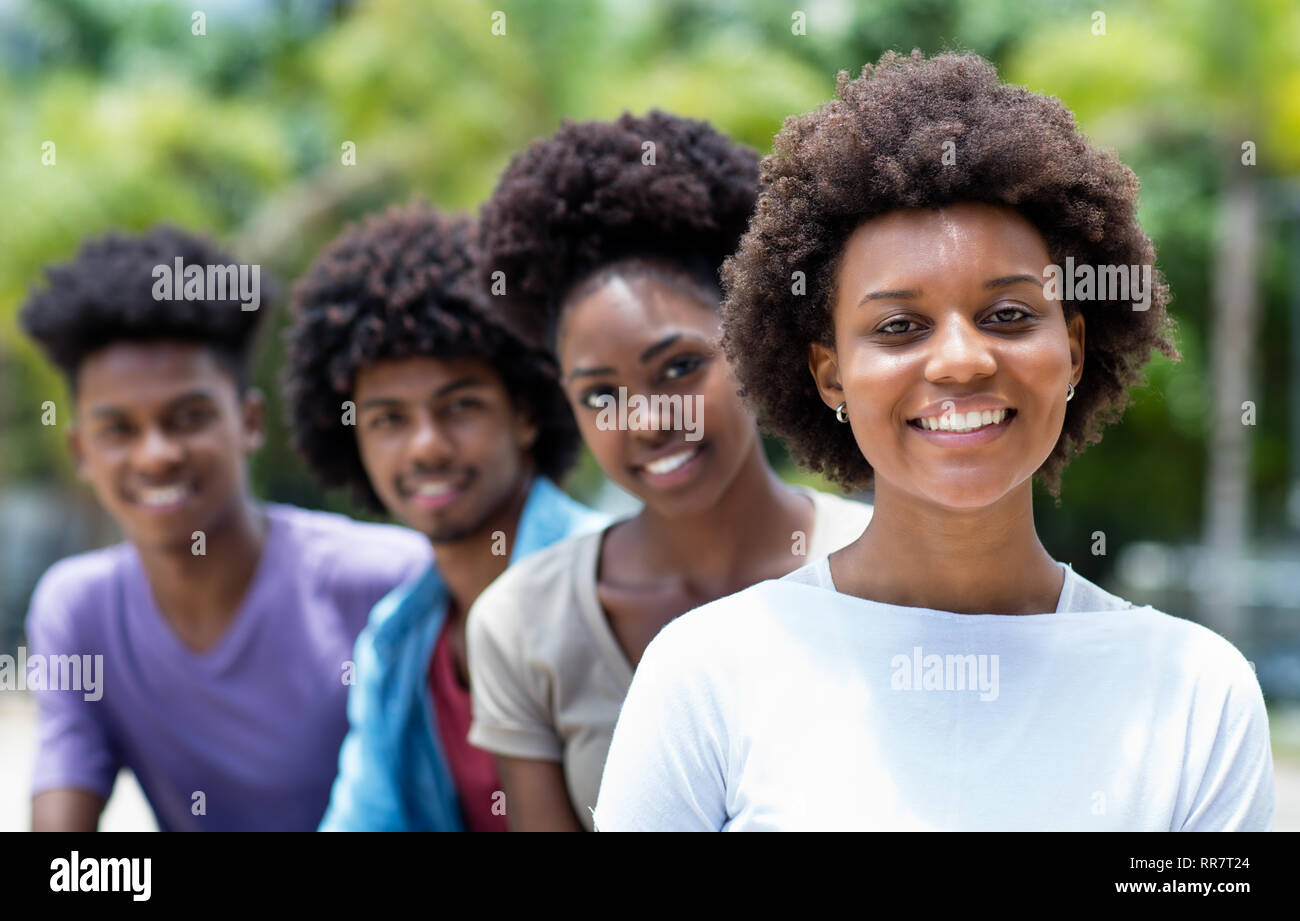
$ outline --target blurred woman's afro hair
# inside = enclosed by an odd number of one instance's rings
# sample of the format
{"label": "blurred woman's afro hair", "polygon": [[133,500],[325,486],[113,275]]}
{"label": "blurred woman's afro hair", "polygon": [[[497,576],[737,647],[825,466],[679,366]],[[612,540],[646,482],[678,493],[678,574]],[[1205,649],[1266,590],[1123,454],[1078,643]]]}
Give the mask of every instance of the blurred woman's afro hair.
{"label": "blurred woman's afro hair", "polygon": [[670,265],[720,300],[719,270],[724,259],[733,252],[752,212],[758,185],[758,153],[736,143],[706,123],[654,110],[640,118],[627,113],[612,122],[564,122],[553,136],[536,141],[511,161],[481,213],[485,274],[506,284],[505,309],[509,323],[530,340],[553,347],[559,308],[572,287],[601,268],[627,259]]}

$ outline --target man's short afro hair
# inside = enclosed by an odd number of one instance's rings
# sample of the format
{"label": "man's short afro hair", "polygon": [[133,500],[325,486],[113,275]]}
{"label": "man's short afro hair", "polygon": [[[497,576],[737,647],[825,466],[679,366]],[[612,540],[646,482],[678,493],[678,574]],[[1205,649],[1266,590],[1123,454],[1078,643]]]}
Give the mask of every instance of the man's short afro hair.
{"label": "man's short afro hair", "polygon": [[653,110],[641,118],[626,112],[614,121],[563,122],[555,135],[538,140],[512,159],[481,214],[485,273],[503,272],[506,285],[504,305],[509,323],[529,340],[552,347],[560,306],[571,288],[602,267],[627,259],[644,259],[681,269],[684,275],[721,299],[720,269],[724,259],[733,252],[752,212],[758,185],[758,154],[717,131],[708,123]]}
{"label": "man's short afro hair", "polygon": [[531,453],[538,471],[559,484],[577,457],[580,435],[558,383],[558,373],[551,356],[513,336],[487,302],[479,268],[475,224],[468,216],[446,217],[427,203],[416,201],[349,226],[326,248],[293,289],[284,387],[294,443],[314,473],[326,486],[350,486],[357,497],[374,511],[385,511],[362,465],[354,427],[342,424],[343,402],[352,400],[357,371],[379,361],[419,356],[481,359],[497,370],[511,399],[539,428]]}
{"label": "man's short afro hair", "polygon": [[[1138,180],[1114,154],[1094,148],[1076,130],[1073,115],[1059,100],[1000,83],[994,66],[976,54],[943,53],[928,59],[916,50],[909,57],[889,52],[855,79],[839,73],[836,98],[813,112],[787,119],[763,165],[763,187],[754,217],[736,255],[724,266],[723,346],[761,423],[783,438],[797,462],[853,490],[871,487],[874,475],[848,427],[838,423],[822,401],[808,367],[808,344],[834,345],[831,308],[843,245],[854,230],[867,219],[902,208],[938,208],[960,202],[995,203],[1014,208],[1039,230],[1055,265],[1071,254],[1079,265],[1153,265],[1149,310],[1132,310],[1132,301],[1061,302],[1067,322],[1081,310],[1085,317],[1085,368],[1054,450],[1036,473],[1059,502],[1060,474],[1071,457],[1101,438],[1101,428],[1120,417],[1153,347],[1175,361],[1181,358],[1170,337],[1174,325],[1166,312],[1169,288],[1154,266],[1154,248],[1136,221]],[[945,140],[957,144],[956,165],[941,163]],[[806,295],[792,294],[794,271],[805,273]]]}
{"label": "man's short afro hair", "polygon": [[154,298],[154,268],[161,265],[171,272],[178,256],[185,266],[238,265],[238,261],[206,237],[161,223],[138,235],[115,231],[83,242],[74,260],[46,267],[46,287],[33,289],[19,314],[19,324],[76,388],[77,371],[86,356],[116,342],[178,340],[209,346],[233,376],[241,391],[247,384],[250,357],[264,317],[277,294],[274,280],[259,268],[261,306],[256,310],[243,310],[237,288],[226,299],[160,300]]}

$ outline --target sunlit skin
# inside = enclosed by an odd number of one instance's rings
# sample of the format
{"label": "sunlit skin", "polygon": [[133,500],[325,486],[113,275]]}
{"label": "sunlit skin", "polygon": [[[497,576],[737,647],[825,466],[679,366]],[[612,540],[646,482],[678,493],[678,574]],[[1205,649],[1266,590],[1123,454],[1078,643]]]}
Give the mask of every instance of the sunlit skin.
{"label": "sunlit skin", "polygon": [[[235,616],[251,582],[265,542],[266,520],[249,492],[245,457],[262,444],[263,399],[255,389],[240,393],[234,378],[210,350],[189,342],[116,343],[86,357],[77,371],[74,421],[68,435],[78,472],[138,551],[157,606],[182,643],[200,654],[216,645]],[[105,803],[101,796],[75,789],[51,789],[32,799],[32,830],[94,831]],[[203,555],[195,554],[195,531],[203,532]]]}
{"label": "sunlit skin", "polygon": [[[846,240],[833,302],[834,348],[810,344],[808,363],[829,413],[844,400],[853,437],[875,472],[874,514],[861,539],[830,555],[831,574],[839,591],[885,603],[965,613],[1029,614],[1055,611],[1063,586],[1063,575],[1037,537],[1033,518],[1031,477],[1056,446],[1066,414],[1067,384],[1081,385],[1085,320],[1077,314],[1067,325],[1061,303],[1043,296],[1044,270],[1051,261],[1040,233],[1012,209],[971,202],[936,210],[898,210],[865,222]],[[1015,414],[981,444],[929,438],[908,423],[928,408],[943,405],[959,409],[974,401],[1015,408]]]}
{"label": "sunlit skin", "polygon": [[[486,362],[468,358],[446,360],[422,356],[376,362],[358,371],[352,396],[357,408],[356,431],[361,459],[373,488],[391,514],[410,527],[427,535],[434,546],[438,570],[452,598],[445,627],[462,683],[468,687],[464,640],[464,618],[474,600],[507,566],[519,518],[535,473],[530,452],[537,436],[536,426],[514,406],[500,376]],[[504,553],[493,553],[495,532],[502,532]]]}
{"label": "sunlit skin", "polygon": [[[557,339],[565,389],[585,442],[609,479],[651,506],[651,516],[666,519],[690,516],[715,505],[746,462],[752,460],[759,445],[757,430],[736,395],[736,383],[717,347],[720,325],[717,310],[701,302],[685,283],[675,288],[655,278],[616,275],[574,300],[567,309]],[[600,395],[617,396],[621,386],[630,394],[679,396],[704,407],[691,441],[686,430],[663,430],[673,423],[667,412],[660,421],[660,430],[603,430],[598,426]],[[689,448],[699,449],[698,474],[679,485],[656,485],[643,465],[649,460]]]}
{"label": "sunlit skin", "polygon": [[[688,610],[763,580],[783,576],[807,561],[793,552],[792,532],[812,533],[814,515],[811,501],[779,480],[766,462],[755,421],[737,394],[737,383],[719,347],[720,323],[716,292],[700,291],[685,277],[671,281],[639,271],[639,262],[612,265],[573,288],[563,304],[556,341],[563,386],[585,442],[608,478],[643,501],[642,512],[608,529],[602,542],[597,573],[597,595],[626,658],[634,668],[659,629]],[[511,808],[508,818],[512,830],[581,830],[571,808],[560,763],[502,757],[498,759]],[[600,429],[598,393],[617,395],[620,385],[631,393],[703,397],[702,438],[688,442],[685,431]],[[665,479],[646,475],[644,463],[690,447],[702,449],[696,459]]]}
{"label": "sunlit skin", "polygon": [[[792,553],[791,531],[812,532],[812,502],[781,482],[767,464],[754,420],[737,394],[738,385],[719,347],[720,314],[686,283],[669,284],[653,276],[614,273],[593,289],[585,286],[566,304],[556,339],[564,386],[584,440],[608,478],[643,501],[642,513],[610,529],[602,544],[598,589],[602,604],[632,666],[661,627],[684,611],[758,581],[789,572],[801,560]],[[600,429],[592,394],[617,392],[621,385],[630,393],[702,396],[702,438],[688,442],[685,431]],[[688,448],[698,449],[697,458],[682,468],[686,481],[662,486],[644,469],[645,462]]]}

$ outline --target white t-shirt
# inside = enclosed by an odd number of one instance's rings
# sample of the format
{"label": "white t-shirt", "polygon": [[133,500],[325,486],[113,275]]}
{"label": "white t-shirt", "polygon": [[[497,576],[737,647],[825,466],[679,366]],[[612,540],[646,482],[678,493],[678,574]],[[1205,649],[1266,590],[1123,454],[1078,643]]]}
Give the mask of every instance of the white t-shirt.
{"label": "white t-shirt", "polygon": [[[553,544],[512,565],[479,596],[469,613],[465,632],[475,715],[467,738],[471,744],[504,756],[561,762],[573,810],[584,827],[590,828],[605,759],[623,699],[633,679],[633,670],[599,601],[597,584],[601,544],[607,529]],[[872,514],[872,506],[801,486],[794,488],[810,497],[814,507],[813,532],[791,546],[799,561],[826,555],[855,540],[864,532]]]}
{"label": "white t-shirt", "polygon": [[1270,830],[1274,811],[1273,766],[1263,697],[1250,665],[1230,643],[1203,626],[1113,597],[1068,568],[1056,612],[1030,615],[963,614],[879,603],[836,592],[825,556],[781,579],[764,582],[689,612],[665,627],[646,649],[619,715],[601,784],[594,825],[606,830]]}

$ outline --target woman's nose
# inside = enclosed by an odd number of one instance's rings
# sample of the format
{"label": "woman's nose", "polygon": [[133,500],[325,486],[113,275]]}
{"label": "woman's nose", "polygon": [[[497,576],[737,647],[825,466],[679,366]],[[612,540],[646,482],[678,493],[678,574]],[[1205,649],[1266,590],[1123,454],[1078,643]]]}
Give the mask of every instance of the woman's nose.
{"label": "woman's nose", "polygon": [[996,362],[987,337],[968,317],[957,317],[944,320],[926,345],[931,349],[927,361],[927,378],[933,381],[948,380],[962,382],[976,377],[992,375],[996,369]]}

